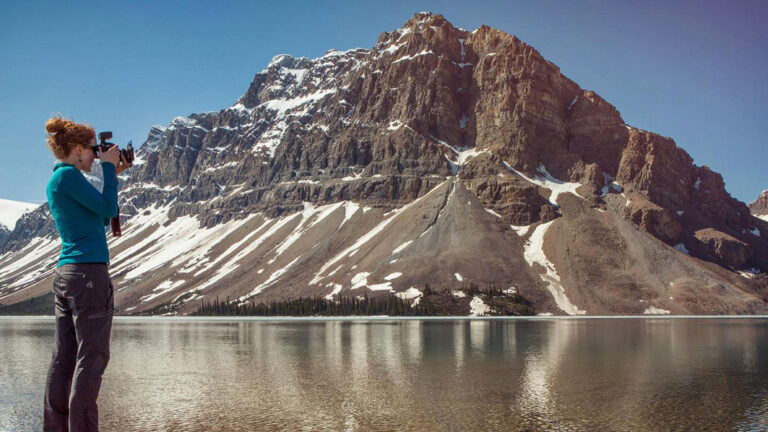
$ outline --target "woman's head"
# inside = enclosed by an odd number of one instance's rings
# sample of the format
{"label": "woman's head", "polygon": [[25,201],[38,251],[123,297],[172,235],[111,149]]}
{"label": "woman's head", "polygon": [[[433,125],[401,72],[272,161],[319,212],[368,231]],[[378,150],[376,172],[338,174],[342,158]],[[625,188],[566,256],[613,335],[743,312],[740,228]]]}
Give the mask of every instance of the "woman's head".
{"label": "woman's head", "polygon": [[89,171],[96,154],[89,147],[95,145],[95,132],[92,126],[77,123],[60,117],[53,117],[46,122],[47,138],[47,142],[48,146],[58,160],[74,164],[76,168],[83,170]]}

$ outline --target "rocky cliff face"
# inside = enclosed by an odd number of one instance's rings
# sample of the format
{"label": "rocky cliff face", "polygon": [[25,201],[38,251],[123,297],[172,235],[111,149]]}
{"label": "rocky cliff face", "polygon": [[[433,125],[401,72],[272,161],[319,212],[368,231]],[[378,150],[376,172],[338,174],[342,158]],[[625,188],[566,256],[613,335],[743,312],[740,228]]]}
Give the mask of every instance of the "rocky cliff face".
{"label": "rocky cliff face", "polygon": [[764,190],[756,200],[749,205],[750,212],[754,215],[764,220],[768,219],[768,190]]}
{"label": "rocky cliff face", "polygon": [[[330,52],[316,60],[279,55],[253,79],[244,95],[229,109],[175,118],[168,127],[154,126],[139,151],[137,164],[121,180],[120,206],[130,234],[111,243],[115,278],[120,280],[123,306],[136,312],[174,301],[181,313],[193,310],[196,297],[228,294],[234,298],[262,300],[319,294],[385,290],[401,291],[428,283],[446,288],[469,281],[509,285],[527,295],[541,313],[640,313],[664,309],[680,313],[754,312],[765,309],[764,302],[749,294],[749,276],[740,276],[735,270],[768,271],[768,226],[727,193],[720,175],[693,163],[692,158],[671,139],[626,125],[619,112],[594,92],[580,88],[530,46],[501,31],[484,26],[470,32],[454,27],[440,15],[417,14],[398,30],[382,33],[373,48]],[[47,208],[24,218],[5,243],[0,260],[0,302],[22,299],[42,290],[50,276],[55,239]],[[34,277],[20,275],[36,264],[43,270]]]}

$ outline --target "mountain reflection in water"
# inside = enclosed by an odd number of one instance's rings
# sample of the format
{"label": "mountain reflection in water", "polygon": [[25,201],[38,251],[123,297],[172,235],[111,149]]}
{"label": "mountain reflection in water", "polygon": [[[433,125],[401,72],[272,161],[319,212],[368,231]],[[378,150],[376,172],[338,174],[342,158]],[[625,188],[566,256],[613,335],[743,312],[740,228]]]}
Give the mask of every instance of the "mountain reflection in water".
{"label": "mountain reflection in water", "polygon": [[[760,319],[655,319],[500,320],[250,321],[210,321],[118,319],[113,328],[112,354],[99,401],[103,429],[124,431],[383,430],[759,430],[768,428],[768,320]],[[0,319],[0,430],[27,431],[40,430],[43,386],[53,340],[53,320]]]}

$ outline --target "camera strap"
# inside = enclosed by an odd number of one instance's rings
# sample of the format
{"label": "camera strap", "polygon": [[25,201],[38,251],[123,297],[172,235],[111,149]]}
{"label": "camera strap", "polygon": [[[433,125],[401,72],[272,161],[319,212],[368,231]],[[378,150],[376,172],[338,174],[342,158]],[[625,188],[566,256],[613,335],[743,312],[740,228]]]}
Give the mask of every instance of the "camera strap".
{"label": "camera strap", "polygon": [[111,224],[113,237],[120,237],[122,233],[121,231],[119,207],[118,208],[117,216],[111,219]]}

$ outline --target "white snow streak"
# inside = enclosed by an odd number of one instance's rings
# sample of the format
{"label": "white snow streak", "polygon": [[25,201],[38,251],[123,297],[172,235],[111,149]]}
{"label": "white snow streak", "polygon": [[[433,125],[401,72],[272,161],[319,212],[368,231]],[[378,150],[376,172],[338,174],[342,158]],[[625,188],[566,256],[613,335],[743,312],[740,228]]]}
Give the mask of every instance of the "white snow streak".
{"label": "white snow streak", "polygon": [[332,291],[332,292],[325,296],[326,301],[327,300],[332,300],[334,295],[338,295],[342,288],[342,285],[338,284],[330,284],[335,287]]}
{"label": "white snow streak", "polygon": [[371,274],[368,272],[361,272],[352,277],[351,281],[351,285],[350,289],[353,290],[367,285],[367,277]]}
{"label": "white snow streak", "polygon": [[511,225],[509,226],[515,231],[518,236],[522,237],[528,234],[529,231],[532,225],[521,226]]}
{"label": "white snow streak", "polygon": [[430,54],[434,55],[433,51],[428,51],[425,49],[420,52],[411,56],[404,56],[392,62],[392,64],[393,64],[404,61],[409,61],[414,59],[420,56],[428,55]]}
{"label": "white snow streak", "polygon": [[530,238],[526,242],[524,248],[524,257],[528,264],[532,266],[537,263],[545,268],[546,273],[540,275],[541,279],[547,284],[547,288],[553,296],[558,307],[569,315],[585,315],[586,311],[580,310],[570,302],[566,295],[565,290],[561,283],[560,278],[556,271],[555,267],[547,258],[543,250],[544,240],[545,233],[554,221],[537,226]]}
{"label": "white snow streak", "polygon": [[184,280],[180,280],[174,281],[167,280],[162,282],[154,289],[152,294],[146,295],[140,298],[139,301],[144,302],[148,302],[171,291],[185,282]]}
{"label": "white snow streak", "polygon": [[267,280],[260,284],[256,287],[248,294],[239,298],[241,302],[246,300],[251,297],[261,292],[266,288],[273,284],[276,280],[289,270],[301,257],[297,257],[287,265],[271,274]]}
{"label": "white snow streak", "polygon": [[430,195],[442,185],[446,182],[442,182],[423,196],[401,207],[390,212],[391,215],[367,233],[362,236],[352,245],[348,247],[325,263],[315,275],[310,284],[317,284],[327,269],[340,260],[351,253],[356,252],[359,248],[372,239],[382,231],[401,213]]}
{"label": "white snow streak", "polygon": [[[52,239],[40,237],[36,237],[29,242],[25,247],[15,252],[3,255],[2,260],[0,260],[0,278],[7,276],[29,265],[43,257],[51,255],[60,245],[59,239]],[[9,261],[16,257],[22,257],[16,261],[9,264],[1,264]]]}
{"label": "white snow streak", "polygon": [[513,168],[505,160],[504,164],[508,169],[529,182],[545,188],[551,190],[550,202],[556,205],[557,203],[557,198],[560,194],[569,192],[580,197],[576,190],[582,184],[561,181],[551,176],[543,165],[538,166],[538,171],[544,176],[542,177],[530,178]]}
{"label": "white snow streak", "polygon": [[409,246],[413,241],[414,240],[410,240],[405,242],[392,251],[392,255],[396,254],[400,252]]}

